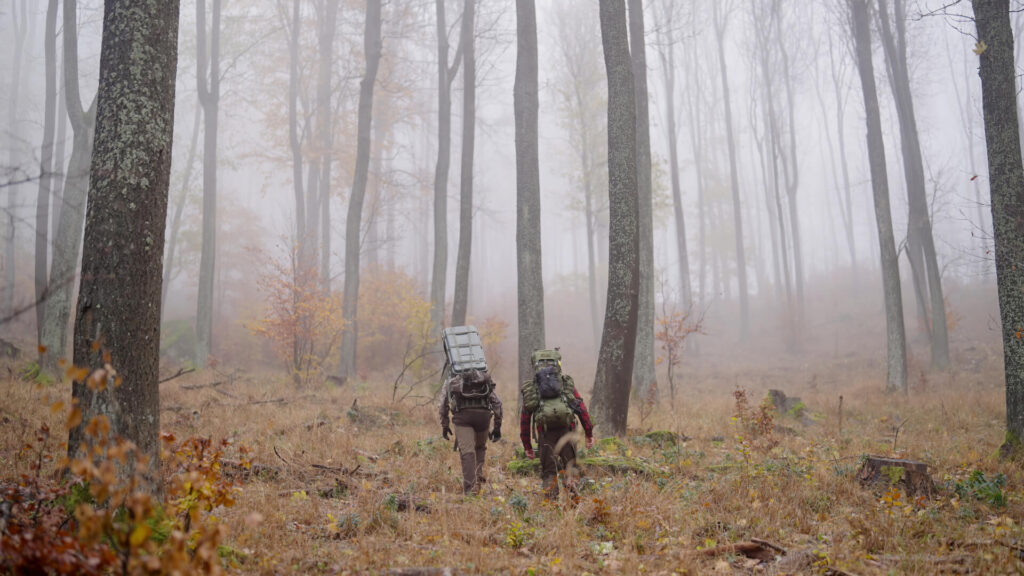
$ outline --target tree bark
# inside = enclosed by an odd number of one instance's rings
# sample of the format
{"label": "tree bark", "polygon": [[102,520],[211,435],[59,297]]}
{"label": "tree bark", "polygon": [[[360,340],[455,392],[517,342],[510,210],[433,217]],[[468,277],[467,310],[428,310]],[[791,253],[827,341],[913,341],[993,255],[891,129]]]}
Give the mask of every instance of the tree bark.
{"label": "tree bark", "polygon": [[207,54],[206,0],[197,0],[197,71],[199,102],[203,109],[204,125],[203,170],[202,246],[200,260],[196,323],[196,351],[194,360],[198,367],[203,368],[208,364],[212,345],[215,271],[217,228],[217,150],[220,94],[220,40],[221,0],[212,0],[212,20],[209,35],[210,48]]}
{"label": "tree bark", "polygon": [[972,0],[978,41],[975,51],[979,52],[985,137],[988,159],[995,256],[1002,334],[1006,392],[1007,435],[1001,453],[1005,456],[1019,456],[1024,435],[1024,312],[1024,266],[1019,265],[1024,258],[1024,170],[1021,159],[1021,147],[1018,123],[1016,72],[1014,60],[1014,41],[1011,28],[1008,0]]}
{"label": "tree bark", "polygon": [[626,430],[636,339],[639,292],[639,210],[636,148],[636,109],[634,79],[629,49],[625,5],[623,0],[601,0],[599,4],[602,40],[608,83],[609,265],[606,311],[593,392],[596,421],[606,434],[624,435]]}
{"label": "tree bark", "polygon": [[360,245],[362,214],[368,179],[374,86],[380,62],[382,49],[381,33],[382,29],[381,12],[382,0],[367,0],[364,36],[364,50],[366,61],[366,69],[361,84],[358,108],[357,151],[353,185],[350,197],[346,222],[345,273],[342,311],[345,324],[341,342],[338,376],[343,383],[356,372],[356,359],[358,324],[357,319],[360,264]]}
{"label": "tree bark", "polygon": [[890,78],[895,101],[900,130],[904,171],[908,195],[909,216],[907,250],[914,272],[915,285],[921,285],[914,293],[922,300],[921,307],[925,309],[925,321],[930,338],[933,369],[946,369],[949,364],[949,349],[944,300],[927,199],[922,155],[911,90],[906,50],[905,18],[902,0],[893,0],[895,12],[895,39],[889,17],[887,0],[878,0],[882,44],[891,70]]}
{"label": "tree bark", "polygon": [[887,366],[888,370],[886,390],[890,392],[899,391],[906,393],[907,379],[905,332],[897,255],[892,227],[884,145],[871,50],[871,36],[867,0],[847,0],[850,11],[853,38],[866,113],[867,141],[874,204],[881,260],[887,331]]}
{"label": "tree bark", "polygon": [[514,90],[515,136],[517,181],[517,298],[518,320],[518,382],[531,379],[534,371],[528,359],[533,351],[545,347],[545,317],[542,266],[539,157],[539,94],[536,10],[534,0],[516,0],[517,26],[517,54]]}
{"label": "tree bark", "polygon": [[473,201],[473,177],[475,142],[476,76],[475,62],[475,0],[465,0],[461,32],[460,45],[463,50],[463,81],[464,85],[463,104],[461,157],[459,238],[457,253],[452,320],[452,326],[465,325],[468,305],[469,274],[472,244]]}
{"label": "tree bark", "polygon": [[749,311],[743,226],[737,162],[727,65],[725,57],[724,38],[728,15],[723,13],[719,2],[714,2],[714,21],[720,73],[723,92],[723,104],[725,112],[725,126],[730,166],[730,184],[733,207],[733,222],[735,233],[737,274],[740,309],[740,336],[744,341],[749,334]]}
{"label": "tree bark", "polygon": [[95,371],[108,364],[115,367],[121,384],[96,391],[80,381],[73,384],[73,395],[83,413],[82,423],[69,432],[68,455],[75,458],[82,446],[93,441],[84,432],[93,417],[107,417],[112,435],[132,441],[148,461],[144,487],[155,493],[161,492],[159,425],[159,367],[161,267],[172,147],[179,8],[178,0],[107,0],[105,5],[95,144],[84,245],[81,283],[75,329],[74,364]]}
{"label": "tree bark", "polygon": [[44,37],[45,78],[44,113],[44,130],[41,148],[40,177],[36,203],[34,273],[37,331],[37,347],[40,361],[45,354],[42,337],[48,288],[49,210],[53,169],[55,119],[57,93],[56,80],[56,37],[58,0],[48,0]]}
{"label": "tree bark", "polygon": [[68,116],[73,130],[72,152],[65,177],[63,201],[60,213],[60,224],[56,231],[53,257],[50,270],[50,289],[45,314],[42,338],[46,353],[43,367],[60,378],[57,361],[67,357],[67,332],[71,317],[71,310],[79,261],[89,184],[97,101],[95,95],[88,109],[83,109],[78,76],[77,0],[63,0],[63,47],[65,98]]}
{"label": "tree bark", "polygon": [[650,120],[649,115],[644,13],[642,0],[628,0],[628,22],[635,93],[636,116],[638,205],[639,223],[639,291],[636,350],[633,367],[633,377],[636,393],[645,397],[651,387],[656,385],[654,340],[655,324],[653,236],[653,211],[651,165]]}

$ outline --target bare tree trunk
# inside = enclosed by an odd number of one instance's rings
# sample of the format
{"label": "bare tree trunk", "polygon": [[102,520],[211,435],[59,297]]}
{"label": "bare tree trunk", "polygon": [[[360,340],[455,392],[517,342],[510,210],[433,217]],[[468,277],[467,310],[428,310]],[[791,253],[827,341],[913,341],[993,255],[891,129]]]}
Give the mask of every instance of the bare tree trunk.
{"label": "bare tree trunk", "polygon": [[798,208],[797,195],[799,188],[799,173],[794,99],[788,51],[785,46],[779,4],[775,3],[773,7],[775,23],[775,33],[777,46],[781,55],[782,68],[788,117],[788,149],[783,162],[784,174],[787,192],[793,255],[794,277],[796,292],[796,321],[797,325],[796,336],[802,333],[805,308],[803,257],[802,253],[801,230]]}
{"label": "bare tree trunk", "polygon": [[298,268],[305,264],[305,246],[308,240],[306,236],[306,203],[304,190],[302,145],[299,135],[298,102],[299,94],[299,67],[300,51],[299,42],[301,26],[301,0],[293,0],[291,19],[289,25],[290,30],[289,43],[289,83],[288,104],[289,142],[292,158],[293,191],[295,200],[296,222],[295,240],[298,246]]}
{"label": "bare tree trunk", "polygon": [[609,265],[606,312],[593,392],[594,412],[599,426],[605,426],[605,434],[624,435],[626,431],[636,338],[639,291],[639,208],[636,155],[636,113],[635,88],[629,46],[624,0],[600,0],[600,18],[608,87]]}
{"label": "bare tree trunk", "polygon": [[56,37],[58,0],[48,0],[44,33],[45,73],[44,118],[44,130],[41,150],[40,177],[36,203],[34,271],[37,330],[37,345],[40,361],[45,354],[42,337],[48,288],[49,211],[53,168],[56,99],[57,95],[56,78]]}
{"label": "bare tree trunk", "polygon": [[1001,319],[1005,373],[1007,434],[1000,452],[1004,457],[1019,456],[1024,435],[1024,340],[1020,337],[1024,324],[1024,267],[1019,265],[1024,258],[1024,170],[1022,166],[1020,136],[1018,129],[1016,71],[1014,60],[1014,41],[1011,28],[1008,0],[972,0],[978,39],[976,51],[980,51],[980,74],[982,85],[982,101],[988,159],[998,292]]}
{"label": "bare tree trunk", "polygon": [[201,112],[201,108],[198,104],[195,109],[191,140],[187,157],[184,176],[180,193],[176,199],[171,224],[171,228],[167,243],[166,259],[164,259],[161,304],[162,311],[166,306],[168,288],[173,280],[176,261],[177,240],[181,225],[182,215],[190,192],[198,140]]}
{"label": "bare tree trunk", "polygon": [[842,88],[842,80],[837,70],[837,66],[833,55],[834,51],[831,36],[830,37],[830,57],[833,85],[833,90],[836,101],[836,133],[838,144],[840,165],[843,179],[843,189],[845,204],[846,232],[853,266],[854,278],[858,278],[856,262],[856,243],[854,239],[852,189],[848,167],[845,132],[845,99]]}
{"label": "bare tree trunk", "polygon": [[[8,108],[8,123],[9,165],[12,170],[21,170],[18,112],[20,96],[25,43],[29,25],[27,20],[28,6],[26,0],[22,0],[19,9],[18,0],[12,0],[11,12],[14,35],[14,48],[12,55],[11,93]],[[16,225],[20,191],[17,185],[7,187],[6,221],[4,244],[4,255],[5,275],[3,296],[0,302],[0,313],[6,318],[13,310],[16,285]]]}
{"label": "bare tree trunk", "polygon": [[539,96],[536,12],[534,0],[516,0],[517,26],[517,55],[514,91],[516,162],[517,168],[517,299],[519,332],[518,341],[518,382],[529,380],[534,373],[529,361],[531,352],[545,347],[545,319],[542,263],[539,158]]}
{"label": "bare tree trunk", "polygon": [[[50,235],[55,238],[60,223],[61,205],[63,201],[63,185],[67,167],[67,157],[66,152],[68,116],[65,98],[63,61],[57,67],[59,75],[58,84],[56,122],[57,129],[56,133],[52,193],[51,207],[49,211],[50,217]],[[55,251],[54,242],[51,240],[51,253]]]}
{"label": "bare tree trunk", "polygon": [[45,314],[42,338],[46,353],[43,366],[51,373],[60,377],[57,361],[67,357],[67,332],[71,317],[71,309],[79,261],[89,184],[97,100],[95,96],[88,109],[83,110],[78,77],[77,0],[63,0],[63,48],[65,95],[68,116],[73,130],[72,151],[65,179],[64,192],[59,225],[57,229],[50,272],[50,289]]}
{"label": "bare tree trunk", "polygon": [[944,300],[928,205],[922,156],[911,90],[906,51],[905,17],[902,0],[893,0],[895,12],[895,39],[889,17],[887,0],[878,0],[882,43],[891,69],[891,81],[899,122],[909,209],[908,240],[907,248],[909,257],[915,269],[915,281],[920,281],[921,289],[917,294],[923,299],[928,298],[930,305],[930,318],[926,318],[931,346],[933,368],[944,369],[949,366],[949,349]]}
{"label": "bare tree trunk", "polygon": [[461,50],[457,50],[455,63],[449,67],[448,58],[449,45],[445,9],[445,0],[435,0],[437,20],[438,54],[438,100],[439,104],[438,141],[438,155],[435,169],[433,209],[434,249],[430,288],[431,308],[431,322],[435,332],[439,331],[444,321],[445,311],[448,244],[447,237],[447,198],[450,163],[451,133],[451,87],[461,59]]}
{"label": "bare tree trunk", "polygon": [[635,91],[637,134],[637,169],[639,224],[639,295],[636,349],[633,368],[633,377],[636,394],[646,395],[651,386],[656,386],[654,340],[655,326],[653,234],[653,209],[651,167],[650,120],[649,115],[644,15],[642,0],[628,0],[628,18],[630,45]]}
{"label": "bare tree trunk", "polygon": [[888,370],[886,390],[890,392],[900,391],[906,393],[907,387],[906,344],[897,254],[893,235],[883,137],[871,52],[870,19],[868,13],[868,0],[847,0],[851,15],[852,32],[864,100],[867,123],[867,143],[881,259],[887,330],[887,364]]}
{"label": "bare tree trunk", "polygon": [[472,242],[473,200],[473,177],[475,142],[476,76],[475,63],[475,0],[465,0],[461,32],[460,45],[463,50],[463,81],[464,85],[462,127],[460,191],[460,220],[452,317],[452,324],[456,326],[465,324],[468,306],[469,276]]}
{"label": "bare tree trunk", "polygon": [[683,309],[690,309],[693,304],[693,298],[687,244],[687,236],[682,201],[682,194],[679,173],[677,117],[675,107],[675,40],[673,33],[672,9],[669,9],[666,20],[659,29],[659,55],[662,69],[665,94],[665,105],[666,127],[669,149],[669,163],[673,211],[676,227],[676,244],[679,261],[679,277]]}
{"label": "bare tree trunk", "polygon": [[320,256],[320,276],[321,286],[325,293],[330,292],[330,189],[333,154],[333,138],[332,69],[335,57],[335,41],[340,0],[326,0],[323,5],[323,13],[319,20],[318,37],[319,51],[317,83],[316,127],[320,174],[319,175],[319,190],[310,190],[317,195],[310,198],[320,206],[317,211],[321,221],[317,225],[321,234],[319,250]]}
{"label": "bare tree trunk", "polygon": [[701,75],[699,61],[695,50],[691,50],[687,62],[687,78],[690,89],[686,91],[687,99],[688,128],[694,156],[694,164],[696,175],[698,199],[698,242],[699,250],[698,294],[697,301],[703,304],[706,297],[707,257],[706,234],[706,218],[704,165],[703,140],[703,121],[702,106],[700,101],[701,91]]}
{"label": "bare tree trunk", "polygon": [[90,388],[85,382],[74,382],[73,395],[82,411],[82,423],[69,431],[68,454],[73,458],[88,441],[85,429],[96,415],[108,418],[111,435],[132,441],[149,461],[144,488],[158,495],[161,491],[160,458],[159,366],[161,269],[172,146],[179,1],[106,0],[101,58],[95,154],[92,161],[90,198],[84,242],[82,277],[75,329],[74,364],[100,370],[107,364],[115,366],[121,383],[101,391]]}
{"label": "bare tree trunk", "polygon": [[724,38],[729,15],[721,7],[719,2],[714,2],[714,23],[718,52],[719,67],[723,92],[723,104],[725,111],[725,126],[730,166],[730,183],[733,207],[733,223],[735,231],[736,260],[741,322],[740,330],[741,338],[745,340],[749,334],[749,315],[748,292],[746,276],[746,261],[744,251],[744,236],[735,143],[727,66],[725,57]]}
{"label": "bare tree trunk", "polygon": [[350,197],[346,222],[345,273],[342,311],[345,324],[342,336],[338,376],[344,382],[356,372],[356,359],[358,324],[357,320],[360,265],[360,245],[362,214],[368,179],[374,86],[380,62],[382,49],[381,33],[382,29],[381,12],[382,0],[367,0],[364,36],[364,52],[366,60],[365,74],[361,82],[358,111],[357,142],[357,151],[353,185]]}
{"label": "bare tree trunk", "polygon": [[206,0],[197,0],[197,70],[199,102],[203,109],[204,123],[203,174],[202,247],[201,251],[196,322],[196,343],[195,364],[201,368],[207,366],[212,350],[212,343],[217,226],[217,153],[220,89],[220,44],[221,0],[213,0],[211,29],[209,33],[210,49],[207,55]]}

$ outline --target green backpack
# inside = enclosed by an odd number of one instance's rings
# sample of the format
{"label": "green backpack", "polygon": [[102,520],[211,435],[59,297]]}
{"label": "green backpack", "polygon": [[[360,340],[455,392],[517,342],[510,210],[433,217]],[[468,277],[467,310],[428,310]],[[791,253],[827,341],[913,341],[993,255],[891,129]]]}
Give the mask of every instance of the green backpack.
{"label": "green backpack", "polygon": [[[558,428],[571,426],[576,415],[575,385],[571,377],[560,372],[542,369],[537,372],[533,379],[525,381],[521,384],[520,390],[523,398],[523,406],[525,410],[533,415],[533,422],[539,428]],[[560,390],[555,395],[547,394],[542,394],[542,390],[552,386],[541,386],[541,380],[546,377],[558,378]]]}

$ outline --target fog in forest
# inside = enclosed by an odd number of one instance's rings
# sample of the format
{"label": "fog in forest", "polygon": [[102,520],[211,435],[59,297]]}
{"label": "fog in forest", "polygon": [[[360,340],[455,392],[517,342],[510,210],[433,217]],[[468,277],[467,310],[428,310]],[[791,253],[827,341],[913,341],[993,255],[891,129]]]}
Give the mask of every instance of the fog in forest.
{"label": "fog in forest", "polygon": [[[878,241],[865,141],[864,110],[845,3],[828,0],[810,2],[653,0],[644,3],[653,208],[654,320],[685,312],[700,329],[686,346],[682,367],[718,362],[766,365],[817,357],[858,358],[885,371],[885,324]],[[301,246],[314,246],[320,282],[339,295],[345,286],[346,220],[356,167],[358,100],[365,67],[363,2],[207,0],[199,43],[195,1],[181,3],[172,165],[165,242],[162,365],[165,371],[196,362],[196,322],[204,244],[204,179],[210,110],[216,115],[214,258],[210,358],[230,365],[280,366],[265,317]],[[380,61],[373,93],[368,175],[360,228],[360,328],[359,373],[396,372],[417,329],[416,316],[429,309],[435,253],[435,182],[439,152],[437,3],[417,0],[384,2]],[[597,4],[581,0],[538,2],[540,208],[546,345],[559,347],[587,389],[593,377],[606,305],[609,237],[607,91]],[[904,6],[905,55],[923,167],[924,185],[952,358],[962,362],[971,349],[998,356],[999,330],[984,138],[973,31],[965,19],[922,0]],[[489,331],[499,374],[513,380],[517,343],[516,166],[513,95],[516,61],[516,10],[513,1],[480,2],[473,27],[475,70],[475,120],[467,322]],[[15,0],[0,7],[3,196],[4,315],[32,305],[38,187],[46,97],[44,41],[47,1]],[[934,315],[927,285],[918,287],[908,254],[908,196],[892,72],[875,12],[871,31],[896,242],[912,377],[931,362],[929,331]],[[449,318],[455,297],[466,118],[461,1],[445,4],[451,112],[444,303]],[[57,102],[48,245],[54,263],[62,200],[75,131],[65,108],[67,21],[59,16],[56,29]],[[88,110],[99,80],[102,5],[97,0],[81,0],[76,11],[80,110]],[[26,311],[4,325],[5,335],[30,340],[38,318]],[[307,239],[299,239],[296,194],[305,201]],[[332,57],[323,63],[325,26],[334,17]],[[197,91],[203,74],[207,103],[215,90],[216,108],[201,104]],[[654,340],[658,378],[664,379],[663,346]],[[750,299],[747,329],[741,314],[743,293]],[[321,371],[336,372],[333,350]],[[743,264],[735,245],[742,231]]]}

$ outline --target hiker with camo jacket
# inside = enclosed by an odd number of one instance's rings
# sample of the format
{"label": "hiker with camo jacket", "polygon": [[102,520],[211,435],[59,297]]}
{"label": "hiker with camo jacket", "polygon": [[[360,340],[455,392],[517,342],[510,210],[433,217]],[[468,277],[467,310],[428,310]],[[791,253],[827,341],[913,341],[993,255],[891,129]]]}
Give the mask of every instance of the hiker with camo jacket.
{"label": "hiker with camo jacket", "polygon": [[[449,412],[454,426],[455,445],[460,453],[464,494],[477,494],[486,480],[484,472],[487,439],[497,442],[501,438],[502,404],[495,392],[495,383],[487,371],[472,370],[466,373],[453,375],[443,386],[439,411],[443,439],[448,440],[453,433],[449,423]],[[493,415],[493,429],[488,433]]]}
{"label": "hiker with camo jacket", "polygon": [[570,491],[575,489],[574,471],[576,460],[576,449],[573,437],[577,418],[585,433],[587,449],[593,446],[593,426],[586,406],[571,377],[561,372],[561,355],[557,348],[552,350],[537,350],[531,356],[531,363],[536,371],[534,378],[523,382],[520,388],[523,404],[520,420],[520,436],[527,458],[533,459],[535,455],[531,440],[531,428],[535,435],[540,453],[542,486],[548,499],[558,497],[560,475]]}

